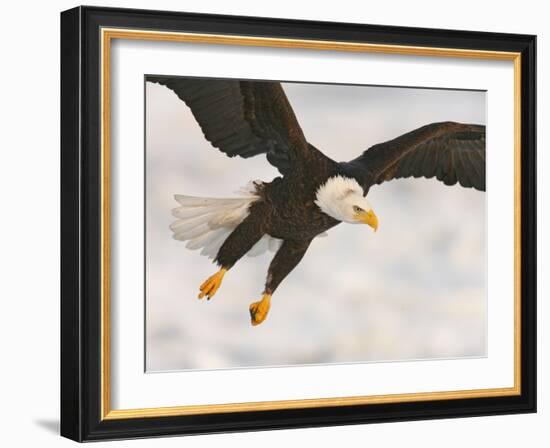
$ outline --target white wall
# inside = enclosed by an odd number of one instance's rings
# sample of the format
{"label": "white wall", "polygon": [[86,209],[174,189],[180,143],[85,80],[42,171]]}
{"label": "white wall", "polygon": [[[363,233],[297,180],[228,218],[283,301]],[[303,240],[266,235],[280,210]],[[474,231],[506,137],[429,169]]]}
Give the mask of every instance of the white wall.
{"label": "white wall", "polygon": [[[58,343],[59,311],[59,212],[59,11],[75,6],[74,2],[57,0],[48,2],[12,2],[2,5],[2,59],[0,104],[2,137],[0,183],[2,216],[0,238],[3,313],[0,318],[0,339],[2,343],[2,356],[0,410],[2,425],[0,436],[7,447],[31,444],[68,446],[70,442],[57,436],[59,355]],[[538,34],[539,124],[539,230],[548,220],[548,205],[542,209],[542,191],[548,189],[550,180],[542,178],[543,168],[549,162],[542,149],[546,131],[542,125],[550,120],[548,91],[544,82],[550,57],[545,39],[550,33],[544,2],[534,0],[489,2],[463,0],[459,2],[425,1],[364,2],[348,0],[327,3],[284,0],[265,2],[250,0],[204,0],[110,1],[88,2],[88,4],[217,13],[370,23]],[[548,322],[548,307],[543,308],[543,278],[550,276],[550,270],[542,268],[543,246],[548,250],[548,239],[539,231],[539,390],[539,414],[533,415],[496,417],[255,433],[121,442],[113,446],[179,446],[183,443],[190,447],[218,446],[235,447],[311,444],[331,446],[338,444],[364,444],[370,446],[390,446],[455,447],[492,445],[500,448],[525,443],[529,446],[543,446],[550,435],[549,393],[545,388],[542,353],[544,345],[550,342],[540,323],[544,318]]]}

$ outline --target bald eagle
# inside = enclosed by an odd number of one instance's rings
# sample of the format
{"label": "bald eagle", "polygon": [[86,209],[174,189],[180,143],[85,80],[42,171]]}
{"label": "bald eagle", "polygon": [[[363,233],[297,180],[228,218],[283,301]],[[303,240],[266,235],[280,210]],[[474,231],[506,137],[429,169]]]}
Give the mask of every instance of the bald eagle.
{"label": "bald eagle", "polygon": [[457,184],[485,192],[485,126],[452,122],[431,123],[383,143],[376,144],[351,161],[337,163],[307,141],[281,85],[277,82],[206,79],[151,76],[147,80],[168,87],[188,106],[207,140],[227,156],[247,158],[262,154],[282,174],[269,182],[252,181],[239,198],[223,199],[175,195],[178,206],[171,211],[176,220],[171,226],[175,240],[187,241],[186,248],[201,249],[202,254],[213,258],[219,269],[200,286],[199,298],[212,298],[219,288],[225,275],[245,254],[254,255],[270,250],[276,252],[268,270],[264,291],[260,300],[251,304],[249,308],[252,325],[258,325],[265,320],[270,308],[271,298],[278,286],[302,259],[313,239],[340,223],[365,224],[377,231],[378,219],[366,197],[371,187],[394,179],[412,177],[436,178],[447,185]]}

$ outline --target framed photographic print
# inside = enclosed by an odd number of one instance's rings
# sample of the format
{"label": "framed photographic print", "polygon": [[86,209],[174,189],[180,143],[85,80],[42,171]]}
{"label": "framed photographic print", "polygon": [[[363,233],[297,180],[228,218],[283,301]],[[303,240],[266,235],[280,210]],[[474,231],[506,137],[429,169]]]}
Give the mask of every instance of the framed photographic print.
{"label": "framed photographic print", "polygon": [[80,7],[61,13],[62,324],[61,333],[61,435],[78,441],[301,427],[529,412],[536,411],[536,313],[535,36],[88,7]]}

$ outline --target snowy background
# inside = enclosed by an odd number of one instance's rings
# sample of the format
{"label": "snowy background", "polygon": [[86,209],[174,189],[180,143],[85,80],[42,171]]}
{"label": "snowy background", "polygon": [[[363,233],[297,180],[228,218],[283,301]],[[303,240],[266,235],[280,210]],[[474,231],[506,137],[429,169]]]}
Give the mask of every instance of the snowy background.
{"label": "snowy background", "polygon": [[[248,305],[260,298],[272,253],[242,259],[226,276],[221,288],[210,302],[197,300],[198,286],[217,269],[211,261],[172,239],[169,228],[175,193],[214,197],[229,197],[251,179],[270,180],[279,174],[261,155],[251,159],[229,158],[208,144],[186,105],[164,86],[146,83],[146,367],[148,371],[227,368],[282,365],[470,357],[486,355],[485,240],[485,194],[458,186],[447,187],[433,179],[397,180],[372,188],[368,197],[381,223],[376,234],[367,226],[340,225],[329,231],[329,237],[314,240],[303,260],[276,291],[268,319],[257,328],[250,325]],[[358,86],[315,85],[284,83],[284,88],[308,141],[336,160],[351,160],[372,144],[387,140],[430,122],[449,120],[485,124],[485,92],[474,92]]]}

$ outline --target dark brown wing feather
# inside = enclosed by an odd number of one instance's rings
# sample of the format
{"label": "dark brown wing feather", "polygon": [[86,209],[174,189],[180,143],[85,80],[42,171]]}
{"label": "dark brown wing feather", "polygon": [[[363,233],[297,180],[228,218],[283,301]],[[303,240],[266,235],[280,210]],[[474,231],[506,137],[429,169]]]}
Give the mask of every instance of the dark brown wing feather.
{"label": "dark brown wing feather", "polygon": [[377,184],[394,179],[410,177],[436,178],[447,185],[453,185],[457,183],[464,187],[471,187],[485,192],[485,126],[450,122],[430,124],[403,135],[393,140],[372,146],[360,156],[347,164],[362,181],[366,191],[373,184]]}
{"label": "dark brown wing feather", "polygon": [[231,157],[237,156],[248,158],[260,154],[266,154],[268,161],[277,168],[282,174],[286,174],[292,166],[307,158],[310,150],[290,104],[279,82],[267,82],[169,77],[149,76],[146,80],[164,85],[174,91],[178,97],[188,105],[201,128],[205,137],[212,145]]}

